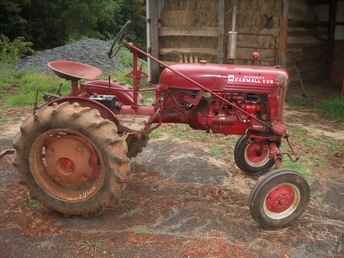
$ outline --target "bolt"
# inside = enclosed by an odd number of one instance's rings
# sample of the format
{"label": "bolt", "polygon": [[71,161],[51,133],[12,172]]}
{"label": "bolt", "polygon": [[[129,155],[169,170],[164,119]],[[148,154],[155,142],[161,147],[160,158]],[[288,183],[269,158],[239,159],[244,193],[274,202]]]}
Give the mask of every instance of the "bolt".
{"label": "bolt", "polygon": [[61,177],[59,176],[55,176],[54,179],[56,182],[61,183],[62,181]]}
{"label": "bolt", "polygon": [[82,180],[85,182],[89,180],[89,179],[88,175],[84,174],[82,177]]}
{"label": "bolt", "polygon": [[76,149],[77,152],[82,153],[83,153],[84,148],[82,147],[84,146],[78,146]]}

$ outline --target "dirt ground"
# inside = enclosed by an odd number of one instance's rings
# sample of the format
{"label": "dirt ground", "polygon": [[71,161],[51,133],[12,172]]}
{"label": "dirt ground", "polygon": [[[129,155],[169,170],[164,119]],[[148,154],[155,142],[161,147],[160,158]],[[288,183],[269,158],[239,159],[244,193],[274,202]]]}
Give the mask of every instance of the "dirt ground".
{"label": "dirt ground", "polygon": [[[209,257],[207,258],[224,257],[309,258],[344,257],[344,125],[340,125],[323,120],[311,112],[296,110],[288,110],[287,119],[291,134],[298,150],[303,155],[298,167],[311,184],[312,200],[305,214],[291,227],[277,231],[262,231],[250,216],[247,204],[248,196],[257,179],[245,176],[233,165],[232,150],[236,138],[230,139],[224,156],[222,150],[212,148],[213,142],[208,143],[203,139],[191,139],[183,135],[170,133],[171,127],[162,128],[139,157],[132,162],[133,175],[123,198],[119,203],[115,203],[100,217],[91,219],[65,218],[54,212],[47,210],[29,196],[26,186],[19,174],[9,165],[11,156],[0,163],[0,258],[19,257],[105,257],[128,258],[181,257],[190,258]],[[0,150],[10,147],[21,120],[28,111],[18,110],[10,110],[2,114],[0,125]],[[208,136],[215,141],[223,142],[229,137]],[[193,135],[191,130],[185,132]]]}

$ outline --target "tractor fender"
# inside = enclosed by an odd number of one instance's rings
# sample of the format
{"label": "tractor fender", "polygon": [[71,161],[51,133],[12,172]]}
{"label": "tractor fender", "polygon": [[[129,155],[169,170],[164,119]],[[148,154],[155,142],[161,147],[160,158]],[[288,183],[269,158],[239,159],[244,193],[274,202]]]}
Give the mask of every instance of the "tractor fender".
{"label": "tractor fender", "polygon": [[[105,80],[98,80],[94,81],[90,81],[85,83],[81,85],[82,90],[87,92],[87,93],[92,95],[94,93],[102,95],[110,95],[115,96],[118,100],[118,101],[124,105],[133,105],[134,103],[134,97],[133,90],[120,84],[119,83],[114,81],[110,82]],[[138,98],[139,102],[144,98],[139,94]]]}
{"label": "tractor fender", "polygon": [[103,118],[107,119],[115,123],[120,133],[126,130],[124,129],[123,125],[122,127],[119,121],[116,117],[114,112],[104,105],[99,102],[83,97],[78,97],[72,96],[70,97],[65,97],[53,100],[46,105],[50,106],[55,103],[60,104],[66,102],[74,103],[78,103],[83,106],[85,106],[96,109],[99,111]]}

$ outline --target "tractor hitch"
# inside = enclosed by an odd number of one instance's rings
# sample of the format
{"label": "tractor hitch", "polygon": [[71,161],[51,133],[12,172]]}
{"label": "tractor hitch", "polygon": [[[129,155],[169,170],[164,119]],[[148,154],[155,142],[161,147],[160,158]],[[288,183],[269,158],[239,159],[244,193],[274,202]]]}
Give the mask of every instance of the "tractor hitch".
{"label": "tractor hitch", "polygon": [[285,138],[287,143],[290,150],[290,152],[284,153],[281,154],[284,155],[288,156],[288,157],[291,161],[295,163],[299,161],[300,159],[300,155],[296,152],[294,147],[290,141],[289,139],[289,135],[287,133],[284,138]]}

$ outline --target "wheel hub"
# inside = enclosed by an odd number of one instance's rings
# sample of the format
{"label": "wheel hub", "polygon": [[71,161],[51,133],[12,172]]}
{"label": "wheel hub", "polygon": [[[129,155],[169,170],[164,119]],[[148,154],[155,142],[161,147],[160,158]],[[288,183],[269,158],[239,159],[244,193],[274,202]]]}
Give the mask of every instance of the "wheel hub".
{"label": "wheel hub", "polygon": [[69,175],[73,173],[75,169],[75,165],[73,161],[68,158],[60,158],[57,162],[59,168],[58,169],[61,173],[65,175]]}
{"label": "wheel hub", "polygon": [[290,183],[283,183],[278,185],[272,189],[266,195],[264,202],[264,206],[263,208],[265,213],[268,217],[272,219],[277,220],[283,219],[288,217],[296,211],[299,205],[301,200],[301,196],[299,188],[295,185]]}
{"label": "wheel hub", "polygon": [[245,152],[245,156],[247,161],[250,165],[254,167],[258,167],[266,164],[269,160],[270,150],[268,145],[267,144],[259,143],[251,143],[247,145]]}
{"label": "wheel hub", "polygon": [[73,135],[54,135],[47,138],[44,145],[46,148],[46,153],[45,157],[47,174],[57,183],[61,185],[73,187],[78,187],[90,178],[97,176],[97,159],[96,154],[91,146],[84,139],[79,136]]}
{"label": "wheel hub", "polygon": [[30,153],[30,163],[32,175],[39,186],[47,193],[55,198],[68,202],[78,202],[87,200],[93,196],[99,189],[102,185],[104,180],[104,162],[92,142],[88,137],[73,130],[65,129],[54,129],[46,132],[39,136],[32,145]]}
{"label": "wheel hub", "polygon": [[270,192],[270,193],[267,198],[267,206],[268,210],[272,212],[279,213],[286,211],[294,202],[295,198],[295,194],[293,188],[289,186],[281,186]]}

